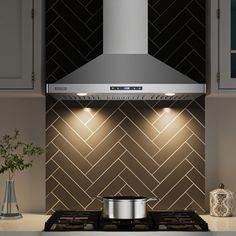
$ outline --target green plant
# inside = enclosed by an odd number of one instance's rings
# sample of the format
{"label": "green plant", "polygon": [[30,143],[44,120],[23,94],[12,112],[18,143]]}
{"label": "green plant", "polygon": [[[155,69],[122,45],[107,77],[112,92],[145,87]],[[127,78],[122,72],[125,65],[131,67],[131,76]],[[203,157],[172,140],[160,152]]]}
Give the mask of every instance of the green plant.
{"label": "green plant", "polygon": [[3,173],[8,172],[9,181],[10,180],[12,180],[16,171],[22,171],[27,168],[31,167],[33,162],[32,157],[42,155],[45,151],[42,147],[36,146],[32,143],[26,143],[19,141],[19,131],[15,128],[14,133],[12,136],[8,135],[4,135],[0,140],[0,157],[2,160],[2,162],[0,166],[0,174]]}

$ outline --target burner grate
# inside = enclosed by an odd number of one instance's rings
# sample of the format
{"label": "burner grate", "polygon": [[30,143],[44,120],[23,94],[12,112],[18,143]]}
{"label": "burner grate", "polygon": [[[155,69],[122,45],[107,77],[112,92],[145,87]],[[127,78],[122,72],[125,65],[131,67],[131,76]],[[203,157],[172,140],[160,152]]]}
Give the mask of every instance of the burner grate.
{"label": "burner grate", "polygon": [[103,218],[102,217],[100,226],[101,230],[106,231],[150,231],[155,229],[151,214],[149,212],[147,215],[147,218],[142,219],[128,220],[123,220],[109,219],[105,219]]}
{"label": "burner grate", "polygon": [[206,222],[193,211],[151,211],[147,213],[147,217],[143,219],[133,220],[128,220],[106,219],[102,217],[100,211],[56,211],[48,220],[45,224],[44,231],[208,231],[208,226]]}
{"label": "burner grate", "polygon": [[56,211],[49,219],[45,224],[44,232],[45,231],[92,231],[99,230],[99,221],[101,214],[101,212],[97,211]]}
{"label": "burner grate", "polygon": [[161,211],[159,212],[151,212],[154,222],[156,229],[154,230],[163,231],[209,231],[207,223],[193,211]]}

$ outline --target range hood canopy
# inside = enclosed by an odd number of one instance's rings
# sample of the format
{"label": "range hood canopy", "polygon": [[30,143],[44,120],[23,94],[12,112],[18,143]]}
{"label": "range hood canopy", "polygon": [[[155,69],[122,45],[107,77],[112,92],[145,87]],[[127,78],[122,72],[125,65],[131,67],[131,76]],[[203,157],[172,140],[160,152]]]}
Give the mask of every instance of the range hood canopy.
{"label": "range hood canopy", "polygon": [[[60,80],[53,84],[47,84],[47,92],[57,99],[70,100],[153,100],[177,99],[186,100],[194,99],[205,93],[205,84],[199,84],[188,77],[148,54],[148,0],[103,0],[103,54]],[[77,94],[82,94],[85,96],[78,96]],[[168,96],[164,94],[170,94],[173,96]]]}

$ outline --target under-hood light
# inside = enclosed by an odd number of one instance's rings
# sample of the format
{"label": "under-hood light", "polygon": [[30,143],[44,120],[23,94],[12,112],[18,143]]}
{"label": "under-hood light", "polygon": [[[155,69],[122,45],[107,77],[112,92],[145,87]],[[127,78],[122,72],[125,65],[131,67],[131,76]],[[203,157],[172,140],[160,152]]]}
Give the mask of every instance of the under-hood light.
{"label": "under-hood light", "polygon": [[175,93],[165,93],[166,96],[171,96],[169,97],[175,96]]}
{"label": "under-hood light", "polygon": [[77,95],[82,97],[83,96],[87,96],[87,93],[77,93]]}

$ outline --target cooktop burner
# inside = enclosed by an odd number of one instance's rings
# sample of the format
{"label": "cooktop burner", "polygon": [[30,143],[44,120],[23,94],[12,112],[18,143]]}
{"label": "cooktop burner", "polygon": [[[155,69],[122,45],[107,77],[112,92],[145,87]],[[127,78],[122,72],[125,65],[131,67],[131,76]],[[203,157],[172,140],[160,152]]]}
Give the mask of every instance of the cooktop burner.
{"label": "cooktop burner", "polygon": [[208,231],[208,226],[206,222],[193,211],[152,211],[148,212],[147,217],[143,219],[133,220],[121,220],[107,219],[103,218],[100,211],[56,211],[48,220],[45,224],[44,231]]}
{"label": "cooktop burner", "polygon": [[164,212],[157,212],[157,215],[153,212],[150,213],[156,215],[152,218],[154,219],[154,223],[159,231],[208,231],[208,226],[206,222],[199,216],[194,212],[192,211],[168,211]]}

